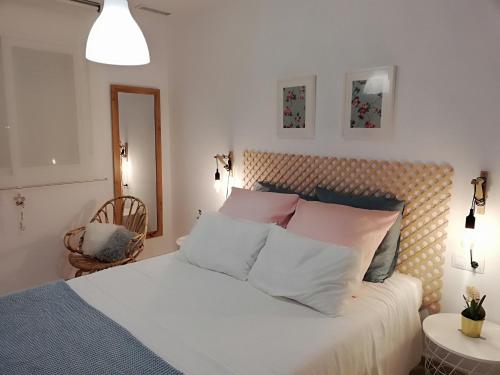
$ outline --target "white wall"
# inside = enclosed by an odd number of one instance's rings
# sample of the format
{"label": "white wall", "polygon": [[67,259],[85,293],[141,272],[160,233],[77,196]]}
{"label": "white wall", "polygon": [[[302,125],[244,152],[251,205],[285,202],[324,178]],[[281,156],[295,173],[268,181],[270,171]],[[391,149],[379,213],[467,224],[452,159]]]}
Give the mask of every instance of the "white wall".
{"label": "white wall", "polygon": [[[175,25],[170,35],[170,68],[173,115],[173,134],[175,152],[182,157],[176,160],[174,193],[177,199],[175,235],[186,234],[194,220],[196,209],[215,210],[223,200],[223,194],[216,195],[212,188],[214,168],[213,155],[234,148],[237,158],[246,149],[417,161],[449,162],[456,168],[450,218],[448,248],[445,270],[443,303],[445,311],[458,312],[462,307],[461,294],[466,284],[475,284],[488,296],[486,303],[488,317],[500,323],[500,300],[496,289],[500,281],[500,243],[497,229],[500,224],[500,187],[497,182],[500,172],[499,157],[500,123],[497,113],[500,78],[500,0],[424,0],[420,1],[400,0],[255,0],[235,3],[229,8],[188,18],[174,18]],[[349,70],[393,64],[399,66],[394,139],[380,142],[345,141],[341,135],[344,73]],[[278,78],[309,74],[318,75],[316,138],[312,140],[283,140],[276,137],[275,124],[276,82]],[[477,220],[482,242],[479,247],[486,257],[486,275],[476,275],[450,267],[451,252],[459,251],[464,222],[472,192],[470,182],[483,169],[491,172],[486,215]]]}
{"label": "white wall", "polygon": [[[149,44],[152,60],[150,65],[144,67],[122,68],[88,63],[90,96],[93,156],[98,167],[94,178],[108,177],[108,182],[25,190],[21,191],[26,197],[25,221],[27,229],[23,232],[18,231],[18,212],[13,201],[16,191],[0,192],[0,294],[24,288],[71,275],[72,271],[66,261],[67,252],[62,245],[62,237],[67,230],[86,223],[101,204],[113,196],[112,177],[112,161],[110,111],[110,83],[116,83],[156,87],[162,89],[162,123],[164,179],[164,208],[165,236],[147,241],[145,255],[150,256],[174,247],[171,227],[170,180],[169,113],[167,103],[167,56],[164,36],[167,32],[166,19],[160,16],[140,13],[135,16],[143,29]],[[24,0],[4,1],[0,2],[0,36],[12,36],[52,44],[69,44],[80,48],[82,57],[87,34],[97,13],[90,9],[70,6],[56,2]]]}

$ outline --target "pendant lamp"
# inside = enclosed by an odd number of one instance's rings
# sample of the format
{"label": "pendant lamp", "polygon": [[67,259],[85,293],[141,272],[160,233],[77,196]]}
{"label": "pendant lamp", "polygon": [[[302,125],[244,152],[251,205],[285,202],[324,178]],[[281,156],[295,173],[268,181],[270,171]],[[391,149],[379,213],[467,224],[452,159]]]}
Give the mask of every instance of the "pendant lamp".
{"label": "pendant lamp", "polygon": [[103,10],[93,25],[87,40],[86,51],[86,58],[91,61],[104,64],[127,66],[144,65],[150,63],[150,55],[146,40],[141,30],[130,12],[127,0],[105,0]]}

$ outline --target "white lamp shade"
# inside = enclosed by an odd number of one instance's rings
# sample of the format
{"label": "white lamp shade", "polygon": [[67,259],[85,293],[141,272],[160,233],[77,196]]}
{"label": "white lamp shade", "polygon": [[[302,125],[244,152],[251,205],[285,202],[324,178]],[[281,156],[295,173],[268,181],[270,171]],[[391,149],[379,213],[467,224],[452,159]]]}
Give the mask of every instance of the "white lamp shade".
{"label": "white lamp shade", "polygon": [[127,0],[105,0],[103,10],[93,25],[87,40],[86,51],[86,58],[91,61],[104,64],[128,66],[143,65],[150,63],[150,55],[146,40],[141,30],[131,14],[129,9]]}

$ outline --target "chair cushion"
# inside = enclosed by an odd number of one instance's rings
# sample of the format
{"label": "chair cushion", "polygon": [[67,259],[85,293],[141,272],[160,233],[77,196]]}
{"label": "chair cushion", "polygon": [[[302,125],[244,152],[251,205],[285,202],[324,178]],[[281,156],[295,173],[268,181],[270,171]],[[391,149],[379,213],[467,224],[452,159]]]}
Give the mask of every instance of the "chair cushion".
{"label": "chair cushion", "polygon": [[119,260],[123,259],[128,256],[127,251],[130,240],[135,236],[135,233],[129,231],[125,228],[120,226],[113,232],[104,246],[102,250],[95,254],[95,258],[96,258],[104,262],[115,262]]}
{"label": "chair cushion", "polygon": [[94,222],[87,225],[83,240],[82,249],[83,254],[93,257],[99,252],[104,249],[104,247],[111,236],[117,229],[119,225],[111,224]]}

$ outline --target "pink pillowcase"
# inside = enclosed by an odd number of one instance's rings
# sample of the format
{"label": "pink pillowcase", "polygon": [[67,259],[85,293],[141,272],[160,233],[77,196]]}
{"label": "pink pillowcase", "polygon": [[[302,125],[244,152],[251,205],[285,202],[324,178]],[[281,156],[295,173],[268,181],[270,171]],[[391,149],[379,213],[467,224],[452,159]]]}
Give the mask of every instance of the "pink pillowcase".
{"label": "pink pillowcase", "polygon": [[231,194],[219,211],[221,213],[236,219],[244,219],[264,223],[274,223],[285,227],[288,223],[296,208],[299,198],[297,194],[286,194],[267,192],[258,192],[237,188],[233,188]]}
{"label": "pink pillowcase", "polygon": [[302,236],[329,243],[350,247],[360,252],[361,258],[361,267],[359,277],[360,282],[369,267],[378,247],[400,213],[398,212],[361,209],[348,206],[312,201],[310,202],[300,199],[295,212],[287,227],[290,231]]}

